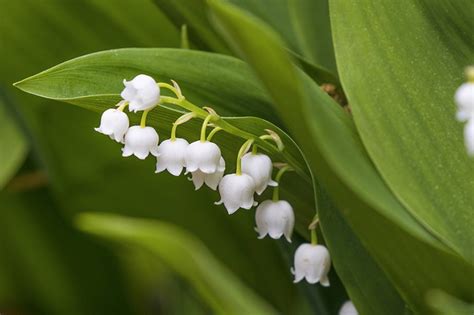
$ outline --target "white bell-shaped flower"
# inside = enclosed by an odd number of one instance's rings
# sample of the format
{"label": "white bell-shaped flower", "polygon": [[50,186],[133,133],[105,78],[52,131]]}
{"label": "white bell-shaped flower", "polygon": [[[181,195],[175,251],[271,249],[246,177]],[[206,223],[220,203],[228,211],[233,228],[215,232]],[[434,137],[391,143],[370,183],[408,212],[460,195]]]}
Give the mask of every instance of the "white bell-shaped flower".
{"label": "white bell-shaped flower", "polygon": [[358,315],[358,313],[354,305],[351,301],[346,301],[342,306],[340,310],[339,311],[339,315]]}
{"label": "white bell-shaped flower", "polygon": [[122,156],[126,157],[134,155],[140,159],[145,159],[150,153],[155,156],[158,156],[158,147],[159,137],[155,129],[151,127],[131,126],[125,135],[124,147],[122,150]]}
{"label": "white bell-shaped flower", "polygon": [[470,156],[474,156],[474,118],[471,118],[466,124],[464,128],[464,136],[465,144],[467,151]]}
{"label": "white bell-shaped flower", "polygon": [[306,243],[299,246],[295,253],[294,260],[294,267],[291,271],[295,277],[294,282],[296,283],[305,278],[308,283],[313,284],[319,282],[326,287],[330,285],[327,275],[330,269],[331,261],[329,252],[325,246]]}
{"label": "white bell-shaped flower", "polygon": [[254,179],[256,187],[256,191],[258,195],[261,195],[265,189],[269,186],[276,186],[279,184],[271,179],[273,167],[271,159],[265,154],[248,152],[242,158],[242,172],[248,174]]}
{"label": "white bell-shaped flower", "polygon": [[289,243],[290,241],[294,226],[295,218],[292,206],[287,201],[283,200],[276,201],[270,200],[266,200],[260,204],[257,208],[255,217],[256,221],[256,229],[259,234],[259,238],[261,239],[267,235],[274,239],[279,239],[283,234]]}
{"label": "white bell-shaped flower", "polygon": [[130,81],[123,80],[125,87],[121,93],[121,97],[125,100],[129,102],[129,110],[135,112],[145,110],[150,108],[158,104],[160,96],[160,89],[155,80],[151,77],[147,75],[142,74],[138,75]]}
{"label": "white bell-shaped flower", "polygon": [[187,172],[194,172],[198,170],[206,174],[211,174],[215,173],[218,169],[220,164],[221,152],[219,148],[215,143],[207,141],[199,141],[199,140],[192,143],[188,146],[186,150],[185,157],[186,168]]}
{"label": "white bell-shaped flower", "polygon": [[123,143],[125,135],[129,127],[129,119],[127,115],[123,112],[117,109],[111,108],[103,112],[101,119],[100,126],[94,130],[98,132],[110,136],[110,138],[118,142]]}
{"label": "white bell-shaped flower", "polygon": [[458,120],[464,122],[474,118],[474,82],[468,82],[461,85],[457,90],[455,94],[455,101],[458,107],[458,110],[456,116]]}
{"label": "white bell-shaped flower", "polygon": [[220,202],[216,202],[216,204],[222,204],[222,202],[230,215],[240,208],[249,209],[253,206],[257,204],[254,200],[255,183],[252,177],[246,174],[242,173],[241,175],[235,174],[229,174],[223,177],[219,184],[219,191],[221,198]]}
{"label": "white bell-shaped flower", "polygon": [[216,190],[223,176],[225,169],[225,162],[223,158],[221,156],[219,166],[216,172],[209,174],[203,173],[202,171],[198,170],[192,172],[192,180],[196,190],[197,190],[202,187],[204,183],[210,188],[213,190]]}
{"label": "white bell-shaped flower", "polygon": [[174,139],[169,139],[162,142],[158,147],[158,153],[157,160],[156,169],[155,173],[159,173],[167,169],[172,175],[177,176],[181,175],[182,170],[185,165],[185,155],[186,149],[189,144],[185,139],[179,138]]}

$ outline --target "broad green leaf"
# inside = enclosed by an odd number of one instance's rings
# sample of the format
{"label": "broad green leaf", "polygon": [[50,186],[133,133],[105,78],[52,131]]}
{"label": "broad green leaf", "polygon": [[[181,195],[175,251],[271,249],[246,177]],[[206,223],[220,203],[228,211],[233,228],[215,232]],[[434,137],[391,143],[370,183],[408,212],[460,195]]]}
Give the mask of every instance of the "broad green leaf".
{"label": "broad green leaf", "polygon": [[2,256],[0,267],[0,301],[3,311],[14,313],[55,315],[72,314],[129,314],[132,310],[125,291],[121,290],[124,279],[121,278],[119,268],[110,255],[104,252],[104,248],[92,243],[63,220],[58,212],[47,188],[33,191],[12,194],[4,192],[0,193],[1,210],[0,215],[0,248]]}
{"label": "broad green leaf", "polygon": [[328,0],[287,0],[289,13],[293,27],[303,54],[311,63],[319,65],[331,70],[332,73],[337,73],[333,46],[331,34],[331,30],[329,16],[329,9]]}
{"label": "broad green leaf", "polygon": [[439,290],[431,290],[427,295],[427,302],[431,307],[434,315],[470,315],[474,314],[474,304],[466,303],[443,292]]}
{"label": "broad green leaf", "polygon": [[110,214],[86,213],[79,216],[78,225],[82,230],[123,244],[146,249],[152,253],[192,284],[199,293],[218,314],[275,314],[275,311],[248,288],[243,285],[238,279],[211,254],[204,244],[187,232],[175,226],[163,222],[129,218]]}
{"label": "broad green leaf", "polygon": [[271,5],[269,5],[268,1],[262,0],[230,0],[229,2],[250,13],[258,17],[264,21],[269,25],[284,39],[287,46],[290,50],[303,56],[308,57],[305,53],[305,49],[302,49],[300,39],[295,31],[290,10],[292,0],[272,0]]}
{"label": "broad green leaf", "polygon": [[19,129],[14,120],[8,112],[4,102],[0,98],[0,191],[16,172],[26,157],[28,146],[27,142],[22,133]]}
{"label": "broad green leaf", "polygon": [[[161,81],[176,80],[180,85],[184,95],[197,104],[210,104],[220,114],[234,113],[244,115],[249,112],[258,113],[263,117],[278,121],[270,111],[267,97],[253,79],[250,72],[242,62],[230,57],[194,51],[169,49],[121,49],[92,54],[69,61],[20,82],[16,86],[30,93],[44,97],[68,102],[95,111],[102,111],[118,102],[123,78],[130,78],[139,73],[147,73]],[[285,148],[281,153],[269,144],[265,146],[275,161],[289,162],[300,176],[293,178],[303,184],[303,189],[294,187],[290,193],[301,198],[293,198],[301,204],[301,229],[305,230],[304,220],[310,218],[314,208],[311,201],[304,197],[311,196],[311,184],[304,159],[295,143],[280,129],[271,123],[260,118],[250,117],[231,117],[222,119],[240,130],[245,138],[257,137],[266,133],[265,129],[275,130],[282,138]],[[165,106],[161,106],[150,113],[150,124],[157,127],[160,133],[169,134],[172,123],[182,112]],[[216,136],[216,141],[221,145],[227,161],[227,169],[232,170],[234,157],[239,147],[244,141],[225,133]],[[201,121],[195,119],[179,127],[179,135],[188,139],[196,139]],[[207,76],[201,76],[203,69],[207,69]],[[216,81],[224,82],[217,86]],[[186,59],[186,65],[181,61]]]}
{"label": "broad green leaf", "polygon": [[203,50],[208,50],[221,53],[228,53],[229,51],[225,43],[214,30],[207,19],[205,3],[205,0],[192,0],[194,1],[180,0],[171,1],[165,0],[152,0],[167,16],[174,25],[180,29],[183,24],[187,25],[189,42]]}
{"label": "broad green leaf", "polygon": [[[254,69],[275,101],[278,109],[304,151],[314,173],[322,180],[339,206],[341,214],[384,273],[377,273],[377,278],[372,271],[361,268],[356,271],[367,280],[358,287],[349,288],[349,292],[358,308],[365,314],[378,314],[393,311],[395,315],[403,312],[404,302],[414,312],[427,312],[427,307],[424,301],[424,294],[432,287],[444,288],[455,295],[471,298],[470,278],[474,273],[473,268],[430,233],[402,206],[390,191],[372,164],[359,140],[355,127],[347,114],[304,74],[295,68],[274,33],[254,18],[224,3],[213,1],[211,7],[232,46],[242,53]],[[325,226],[324,217],[330,216],[329,207],[320,206],[323,231],[333,252],[335,266],[339,269],[351,269],[355,271],[349,261],[341,259],[346,253],[344,247],[331,247],[341,231],[329,229]],[[377,299],[364,297],[364,292],[375,291],[380,282],[389,287],[391,282],[400,295],[378,295]],[[274,69],[278,69],[279,76],[274,76]],[[359,259],[371,259],[360,255]],[[446,275],[445,269],[453,271]],[[339,272],[345,281],[344,272]],[[432,264],[434,259],[438,264]]]}
{"label": "broad green leaf", "polygon": [[463,67],[474,61],[474,22],[472,18],[474,7],[473,1],[417,1],[401,0],[388,3],[365,1],[330,1],[331,15],[337,59],[342,82],[350,103],[357,128],[370,156],[386,183],[413,217],[428,230],[470,262],[474,262],[474,235],[473,231],[474,219],[472,213],[474,202],[474,162],[467,155],[463,146],[462,125],[455,120],[454,92],[463,80]]}

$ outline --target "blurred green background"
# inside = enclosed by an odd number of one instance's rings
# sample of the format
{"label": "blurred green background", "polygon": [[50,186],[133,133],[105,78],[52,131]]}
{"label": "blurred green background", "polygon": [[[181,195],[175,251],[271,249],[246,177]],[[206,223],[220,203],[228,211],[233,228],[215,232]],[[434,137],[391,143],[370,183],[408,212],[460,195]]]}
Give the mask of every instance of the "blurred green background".
{"label": "blurred green background", "polygon": [[[153,218],[171,224],[169,232],[183,233],[199,246],[205,244],[203,256],[215,260],[223,269],[229,290],[247,290],[260,297],[258,302],[280,314],[333,314],[347,297],[335,274],[331,274],[331,289],[323,291],[316,286],[293,285],[290,271],[292,249],[284,241],[256,240],[253,213],[239,212],[231,217],[222,208],[212,205],[218,198],[217,193],[204,189],[195,194],[192,184],[182,177],[178,178],[165,174],[157,176],[153,173],[154,162],[151,158],[144,162],[120,157],[120,147],[92,131],[99,123],[99,115],[74,107],[28,95],[12,87],[12,83],[74,57],[102,50],[125,47],[180,47],[180,26],[171,23],[152,0],[26,0],[14,1],[0,0],[0,55],[3,61],[0,70],[0,280],[0,314],[208,314],[217,311],[203,295],[199,283],[221,273],[212,268],[196,279],[159,258],[152,251],[128,245],[119,246],[79,232],[74,226],[74,217],[81,212],[104,212],[142,218]],[[332,52],[319,52],[314,55],[325,60],[328,67],[335,67]],[[229,53],[224,44],[218,43],[213,47],[198,47]],[[176,261],[186,264],[186,253],[175,254]],[[191,245],[182,250],[196,250]]]}

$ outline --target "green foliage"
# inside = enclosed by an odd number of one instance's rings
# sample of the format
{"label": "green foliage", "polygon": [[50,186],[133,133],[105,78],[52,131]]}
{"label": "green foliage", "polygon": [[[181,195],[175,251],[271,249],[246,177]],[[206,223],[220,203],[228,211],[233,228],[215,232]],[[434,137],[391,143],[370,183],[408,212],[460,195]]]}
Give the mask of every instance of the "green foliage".
{"label": "green foliage", "polygon": [[3,101],[0,99],[0,133],[2,136],[2,140],[0,143],[0,188],[1,190],[16,172],[26,157],[28,146],[26,141],[23,135],[9,113],[8,113]]}
{"label": "green foliage", "polygon": [[213,256],[201,242],[188,233],[170,224],[140,219],[132,219],[114,215],[86,213],[79,216],[77,224],[84,231],[134,247],[141,247],[153,253],[157,258],[161,259],[171,268],[188,280],[208,302],[217,314],[276,314],[274,310],[247,288]]}
{"label": "green foliage", "polygon": [[[427,230],[463,258],[473,264],[474,260],[472,227],[474,223],[472,208],[474,201],[474,164],[465,153],[461,129],[456,119],[447,119],[456,115],[452,102],[454,92],[461,83],[463,68],[473,60],[474,37],[472,33],[474,23],[465,23],[474,10],[472,1],[462,1],[450,6],[423,0],[418,6],[410,1],[397,1],[389,5],[331,1],[332,21],[340,75],[346,91],[360,136],[381,176],[409,213]],[[450,29],[440,28],[438,24],[448,12]],[[368,31],[355,33],[354,29],[364,29]],[[395,16],[391,12],[401,12]]]}
{"label": "green foliage", "polygon": [[[13,310],[44,314],[149,313],[152,286],[171,288],[158,293],[166,297],[180,293],[170,282],[187,281],[200,298],[184,293],[182,306],[172,299],[163,305],[162,312],[206,313],[208,307],[217,313],[334,314],[347,296],[338,287],[338,276],[361,314],[465,314],[472,313],[474,268],[473,263],[473,162],[465,155],[461,125],[454,120],[453,93],[462,82],[462,68],[474,61],[472,1],[399,1],[389,2],[316,0],[232,1],[141,0],[134,4],[126,1],[87,0],[75,1],[26,1],[5,3],[0,27],[5,63],[0,78],[2,93],[0,116],[0,188],[15,176],[30,146],[33,151],[19,175],[39,168],[48,175],[48,187],[32,193],[2,192],[2,257],[11,257],[0,261],[0,302]],[[281,194],[295,206],[299,242],[308,238],[307,227],[318,210],[321,230],[334,262],[330,289],[291,285],[290,266],[295,247],[269,240],[257,241],[253,229],[253,212],[241,211],[229,218],[223,209],[212,205],[218,194],[203,189],[196,193],[186,179],[153,174],[154,162],[120,158],[119,145],[94,132],[101,112],[119,102],[123,79],[130,79],[143,72],[162,82],[177,81],[188,101],[215,109],[230,133],[220,132],[214,138],[223,150],[228,172],[233,172],[236,152],[245,139],[259,137],[268,129],[278,132],[286,147],[282,152],[261,140],[262,150],[270,154],[273,161],[290,163],[296,171],[285,176]],[[169,136],[172,122],[184,111],[169,103],[150,112],[148,123],[157,129],[162,140]],[[178,136],[196,140],[202,119],[196,118],[178,128]],[[72,229],[71,222],[79,214],[79,228],[123,246],[107,246]],[[20,80],[15,86],[40,98],[13,91],[12,82]],[[170,279],[167,267],[177,273],[180,280]],[[117,214],[80,214],[85,211],[110,212]],[[136,123],[140,115],[128,115]],[[87,264],[79,271],[78,262]],[[74,104],[68,106],[50,100]],[[104,265],[108,272],[99,274]]]}

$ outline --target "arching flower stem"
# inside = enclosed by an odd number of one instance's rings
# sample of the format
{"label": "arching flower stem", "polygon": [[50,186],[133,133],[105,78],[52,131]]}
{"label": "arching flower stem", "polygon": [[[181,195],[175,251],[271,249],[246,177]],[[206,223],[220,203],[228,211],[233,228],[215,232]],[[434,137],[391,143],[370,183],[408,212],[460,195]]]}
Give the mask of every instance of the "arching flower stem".
{"label": "arching flower stem", "polygon": [[[161,88],[165,88],[171,91],[175,94],[178,99],[182,99],[183,97],[180,90],[173,86],[167,83],[161,82],[159,82],[158,85]],[[164,97],[163,95],[161,98]]]}
{"label": "arching flower stem", "polygon": [[[245,139],[254,139],[255,144],[266,151],[271,153],[282,152],[280,147],[268,143],[265,139],[261,139],[253,134],[240,129],[227,121],[222,119],[218,116],[214,116],[212,122],[215,126],[220,128],[230,134]],[[209,115],[209,112],[185,99],[184,97],[178,98],[166,96],[160,96],[160,103],[176,105],[190,112],[194,112],[197,118],[204,119]],[[159,83],[161,87],[170,89],[175,94],[181,95],[179,91],[174,87],[165,83]],[[301,177],[308,181],[312,180],[305,174],[304,169],[293,167]],[[293,166],[298,164],[290,157],[288,157],[287,162]],[[265,138],[270,135],[264,135]]]}
{"label": "arching flower stem", "polygon": [[311,233],[311,243],[312,245],[316,245],[318,244],[317,240],[317,236],[316,229],[319,223],[319,218],[318,214],[315,214],[312,221],[308,227]]}
{"label": "arching flower stem", "polygon": [[239,151],[237,156],[236,167],[236,174],[238,175],[242,175],[242,165],[241,160],[244,154],[246,154],[250,148],[254,141],[253,137],[252,139],[248,139],[241,147]]}
{"label": "arching flower stem", "polygon": [[311,244],[313,245],[317,245],[318,243],[316,229],[312,229],[311,232]]}
{"label": "arching flower stem", "polygon": [[215,127],[209,134],[207,137],[207,141],[211,141],[214,135],[218,132],[224,129],[220,128],[222,127]]}
{"label": "arching flower stem", "polygon": [[122,112],[124,111],[126,107],[129,103],[128,101],[123,101],[125,100],[122,101],[117,104],[119,107],[117,109],[118,111],[122,111]]}
{"label": "arching flower stem", "polygon": [[178,126],[188,121],[196,116],[194,112],[188,112],[179,117],[173,124],[172,127],[170,140],[173,141],[177,140],[176,139],[176,134],[177,126]]}
{"label": "arching flower stem", "polygon": [[201,129],[200,140],[201,142],[205,142],[206,140],[206,130],[209,123],[214,116],[213,114],[209,114],[204,120]]}
{"label": "arching flower stem", "polygon": [[273,201],[278,201],[279,199],[279,191],[280,185],[279,185],[281,178],[285,172],[292,170],[291,166],[287,165],[285,166],[283,166],[278,172],[275,178],[275,182],[279,183],[278,184],[278,186],[274,187],[272,198]]}
{"label": "arching flower stem", "polygon": [[146,121],[148,113],[154,108],[149,108],[151,109],[144,110],[142,115],[141,118],[140,127],[142,128],[146,127]]}

